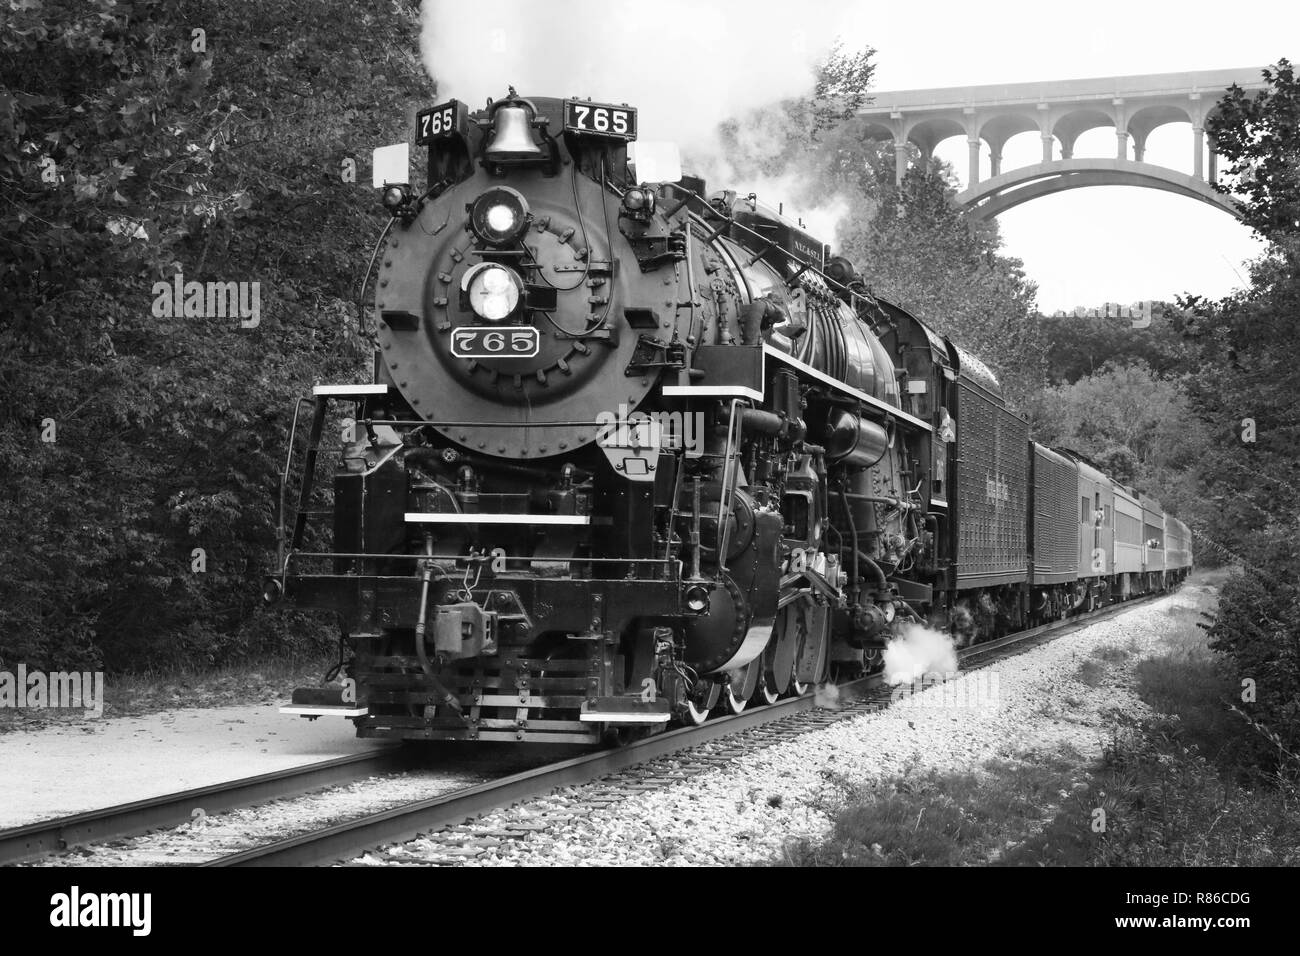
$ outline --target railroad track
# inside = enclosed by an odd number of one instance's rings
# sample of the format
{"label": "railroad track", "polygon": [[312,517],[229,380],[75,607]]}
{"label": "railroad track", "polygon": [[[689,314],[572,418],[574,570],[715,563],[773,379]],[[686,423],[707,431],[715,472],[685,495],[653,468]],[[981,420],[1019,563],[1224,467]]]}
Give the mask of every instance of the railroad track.
{"label": "railroad track", "polygon": [[[591,794],[593,804],[612,803],[633,791],[668,786],[725,764],[734,758],[850,718],[888,707],[893,693],[878,673],[842,686],[839,710],[818,708],[814,694],[784,700],[727,717],[711,719],[701,726],[682,728],[649,737],[619,749],[580,756],[432,798],[411,803],[202,863],[206,867],[322,865],[354,859],[378,847],[405,842],[432,832],[447,857],[478,855],[488,843],[525,837],[530,830],[548,825],[545,820],[505,827],[487,837],[465,823],[490,811],[547,795],[560,788],[602,782]],[[1167,595],[1155,594],[1080,616],[1051,623],[961,650],[958,658],[972,670],[1028,650],[1041,643],[1097,623]],[[672,766],[645,767],[668,755],[682,755]]]}
{"label": "railroad track", "polygon": [[[207,866],[314,865],[354,858],[375,847],[402,842],[431,831],[445,831],[449,853],[475,838],[459,827],[479,815],[566,787],[602,781],[593,802],[609,802],[630,791],[666,786],[714,768],[739,755],[887,706],[893,693],[877,674],[842,686],[839,710],[820,708],[811,694],[650,737],[618,750],[597,752],[553,763],[424,800],[417,801],[209,861]],[[210,815],[303,795],[376,775],[420,767],[412,751],[394,746],[377,750],[31,824],[0,832],[0,865],[19,863],[67,850],[187,824],[198,809]],[[984,665],[1142,605],[1162,595],[1153,595],[960,650],[960,661]],[[661,757],[691,751],[673,772],[634,772]],[[518,838],[528,831],[504,832],[503,838]]]}
{"label": "railroad track", "polygon": [[398,771],[409,766],[410,755],[395,747],[384,747],[375,750],[161,796],[34,823],[0,831],[0,865],[22,862],[77,847],[131,836],[191,822],[196,809],[208,815],[260,804],[362,779],[373,774]]}

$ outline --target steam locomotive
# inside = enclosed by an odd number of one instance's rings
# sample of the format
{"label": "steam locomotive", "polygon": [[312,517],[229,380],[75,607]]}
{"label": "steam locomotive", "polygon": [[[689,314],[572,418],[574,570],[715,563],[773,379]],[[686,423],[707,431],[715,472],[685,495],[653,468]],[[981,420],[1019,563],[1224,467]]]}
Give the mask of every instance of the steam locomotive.
{"label": "steam locomotive", "polygon": [[[280,557],[265,597],[338,612],[342,631],[341,686],[299,689],[286,713],[350,716],[362,737],[588,743],[622,740],[807,691],[810,685],[871,668],[902,622],[950,628],[973,641],[1177,581],[1192,562],[1186,528],[1079,456],[1030,443],[1026,420],[1007,408],[991,371],[902,309],[872,296],[850,263],[755,196],[715,191],[677,170],[652,172],[653,150],[637,147],[637,109],[627,105],[515,94],[476,111],[456,99],[418,113],[418,144],[427,147],[427,189],[417,196],[402,174],[378,184],[392,217],[378,258],[372,383],[315,387],[303,469],[285,467]],[[319,480],[328,426],[341,407],[351,412],[329,483]],[[292,527],[283,520],[288,486],[298,481]]]}

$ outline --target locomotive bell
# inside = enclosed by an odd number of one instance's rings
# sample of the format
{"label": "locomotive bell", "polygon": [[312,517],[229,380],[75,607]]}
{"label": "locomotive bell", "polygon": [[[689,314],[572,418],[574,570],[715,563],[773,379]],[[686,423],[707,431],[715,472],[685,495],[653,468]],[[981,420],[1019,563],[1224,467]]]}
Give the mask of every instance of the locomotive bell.
{"label": "locomotive bell", "polygon": [[543,154],[533,138],[530,127],[529,112],[524,106],[506,105],[495,110],[492,139],[486,150],[486,157],[491,162],[517,162],[541,158]]}

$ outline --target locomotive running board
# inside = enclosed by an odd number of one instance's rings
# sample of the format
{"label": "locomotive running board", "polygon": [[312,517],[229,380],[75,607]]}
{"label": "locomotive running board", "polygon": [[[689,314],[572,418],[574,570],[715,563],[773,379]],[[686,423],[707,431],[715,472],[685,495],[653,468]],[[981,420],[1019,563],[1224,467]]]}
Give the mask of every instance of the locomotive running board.
{"label": "locomotive running board", "polygon": [[348,718],[363,717],[368,715],[369,709],[368,705],[343,700],[343,689],[339,687],[303,687],[294,689],[290,703],[279,708],[281,714],[314,718],[321,716],[340,716]]}
{"label": "locomotive running board", "polygon": [[662,388],[663,397],[739,397],[746,398],[756,401],[762,401],[764,397],[763,393],[756,389],[740,385],[667,385]]}
{"label": "locomotive running board", "polygon": [[646,701],[614,697],[585,702],[582,706],[579,718],[581,722],[632,723],[664,723],[670,720],[671,716],[665,700]]}
{"label": "locomotive running board", "polygon": [[374,384],[319,385],[313,386],[313,395],[318,397],[322,396],[335,397],[351,397],[384,396],[388,391],[388,384]]}
{"label": "locomotive running board", "polygon": [[279,708],[279,714],[295,716],[313,717],[324,716],[339,716],[347,718],[363,717],[369,714],[369,706],[345,706],[323,705],[312,706],[298,705],[284,705]]}
{"label": "locomotive running board", "polygon": [[591,517],[582,515],[553,515],[502,513],[431,513],[405,512],[404,521],[411,523],[478,524],[524,524],[578,526],[586,526],[592,523]]}

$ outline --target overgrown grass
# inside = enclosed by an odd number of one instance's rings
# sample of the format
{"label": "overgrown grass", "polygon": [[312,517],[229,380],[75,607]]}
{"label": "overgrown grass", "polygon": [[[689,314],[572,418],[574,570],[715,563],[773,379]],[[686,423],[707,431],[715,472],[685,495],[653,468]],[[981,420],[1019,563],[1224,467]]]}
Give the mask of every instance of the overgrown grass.
{"label": "overgrown grass", "polygon": [[1080,782],[1074,769],[1078,757],[1034,754],[1021,761],[990,761],[980,773],[941,774],[931,771],[915,776],[904,775],[884,783],[842,787],[840,802],[830,809],[835,820],[831,836],[824,842],[799,841],[786,846],[780,864],[797,866],[820,865],[872,866],[959,865],[985,862],[1000,855],[1007,842],[1026,838],[1042,824],[1044,811]]}
{"label": "overgrown grass", "polygon": [[1082,662],[1075,675],[1079,681],[1090,687],[1098,687],[1104,682],[1106,669],[1099,661],[1089,659]]}
{"label": "overgrown grass", "polygon": [[[1195,603],[1168,609],[1172,620],[1159,653],[1133,665],[1139,694],[1158,714],[1140,723],[1115,724],[1100,761],[1089,767],[1078,754],[1029,754],[1018,759],[991,761],[975,772],[942,774],[931,771],[870,784],[841,782],[837,804],[824,807],[834,821],[830,835],[822,842],[802,841],[786,846],[778,865],[978,865],[1179,866],[1300,864],[1300,790],[1294,776],[1263,777],[1249,762],[1248,737],[1257,731],[1227,707],[1236,690],[1220,657],[1209,650],[1202,622],[1214,603],[1213,589],[1196,587],[1196,581],[1184,591]],[[1125,666],[1136,648],[1109,645],[1098,648],[1080,664],[1076,677],[1086,685],[1097,686],[1109,667]]]}

